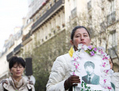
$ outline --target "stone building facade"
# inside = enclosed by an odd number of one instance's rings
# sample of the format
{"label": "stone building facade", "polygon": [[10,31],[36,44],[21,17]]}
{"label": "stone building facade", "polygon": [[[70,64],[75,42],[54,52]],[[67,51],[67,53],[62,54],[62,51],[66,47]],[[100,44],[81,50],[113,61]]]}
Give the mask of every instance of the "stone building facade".
{"label": "stone building facade", "polygon": [[[46,66],[48,67],[44,70],[50,70],[49,68],[51,67],[53,62],[56,58],[58,56],[62,54],[67,53],[70,47],[71,47],[70,40],[70,33],[74,26],[81,25],[86,26],[89,30],[91,34],[92,40],[92,44],[95,46],[103,46],[108,54],[111,55],[112,58],[114,62],[114,69],[117,73],[119,70],[119,56],[118,58],[119,53],[118,50],[119,50],[118,46],[119,40],[118,36],[119,34],[119,14],[118,16],[119,10],[119,0],[32,0],[29,4],[29,12],[24,21],[24,25],[22,29],[23,31],[20,45],[16,46],[16,49],[14,46],[14,51],[12,52],[15,55],[21,56],[25,58],[28,57],[32,57],[33,59],[34,74],[37,69],[42,69],[41,66]],[[8,50],[7,54],[7,58],[8,58],[12,56]]]}
{"label": "stone building facade", "polygon": [[[92,38],[92,44],[96,46],[103,46],[108,54],[113,58],[114,63],[114,67],[115,71],[118,71],[118,58],[119,60],[118,53],[118,37],[117,37],[119,33],[118,32],[119,27],[118,22],[119,24],[119,18],[118,14],[119,10],[119,7],[117,3],[119,2],[118,0],[74,0],[45,0],[41,3],[43,4],[32,14],[29,14],[32,16],[29,16],[29,20],[31,20],[33,25],[30,28],[29,32],[31,41],[26,44],[23,48],[27,53],[28,49],[34,48],[38,47],[37,48],[50,40],[50,39],[55,38],[57,38],[53,36],[58,36],[59,33],[65,32],[66,39],[64,38],[66,44],[66,48],[68,51],[69,46],[71,46],[69,42],[70,40],[70,33],[73,27],[77,25],[83,25],[87,27],[90,31]],[[32,50],[30,50],[31,55],[32,54]],[[33,5],[33,2],[30,4]],[[33,7],[32,5],[31,9]]]}

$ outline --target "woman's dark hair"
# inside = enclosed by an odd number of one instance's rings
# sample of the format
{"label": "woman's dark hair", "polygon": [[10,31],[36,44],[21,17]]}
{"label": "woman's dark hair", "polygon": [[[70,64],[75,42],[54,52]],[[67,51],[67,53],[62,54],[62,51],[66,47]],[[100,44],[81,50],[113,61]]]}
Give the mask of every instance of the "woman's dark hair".
{"label": "woman's dark hair", "polygon": [[88,33],[90,38],[90,34],[87,28],[83,26],[76,26],[72,31],[71,36],[71,40],[73,40],[74,35],[77,29],[84,28]]}
{"label": "woman's dark hair", "polygon": [[11,69],[17,62],[18,66],[20,63],[25,69],[26,63],[23,58],[15,56],[14,56],[10,59],[9,64],[9,69]]}

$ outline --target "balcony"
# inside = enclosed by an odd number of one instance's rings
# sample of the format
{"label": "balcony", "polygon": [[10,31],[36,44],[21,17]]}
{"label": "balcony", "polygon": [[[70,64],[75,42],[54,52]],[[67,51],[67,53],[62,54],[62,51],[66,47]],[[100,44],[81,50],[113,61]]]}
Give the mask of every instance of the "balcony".
{"label": "balcony", "polygon": [[20,49],[22,46],[21,42],[19,45],[14,48],[14,54],[17,54],[20,50]]}
{"label": "balcony", "polygon": [[33,24],[32,29],[32,33],[42,24],[49,18],[54,14],[61,8],[63,7],[63,0],[58,0],[49,10],[48,9],[44,15],[43,15]]}
{"label": "balcony", "polygon": [[77,8],[75,8],[71,11],[71,15],[70,18],[72,19],[76,17],[77,15]]}
{"label": "balcony", "polygon": [[24,45],[30,41],[32,40],[30,31],[29,33],[23,36],[22,39],[22,45]]}
{"label": "balcony", "polygon": [[7,60],[8,62],[13,55],[13,52],[10,52],[7,56]]}

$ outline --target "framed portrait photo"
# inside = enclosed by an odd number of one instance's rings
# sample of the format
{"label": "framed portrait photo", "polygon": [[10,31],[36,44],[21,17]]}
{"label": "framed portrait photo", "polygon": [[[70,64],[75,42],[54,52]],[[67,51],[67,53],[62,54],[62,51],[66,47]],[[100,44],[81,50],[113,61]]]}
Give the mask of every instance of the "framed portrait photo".
{"label": "framed portrait photo", "polygon": [[[93,46],[92,49],[89,50],[88,48],[88,47],[85,49],[80,49],[80,51],[76,51],[73,55],[72,60],[72,74],[75,75],[79,76],[81,81],[76,88],[77,89],[79,89],[74,91],[111,91],[112,88],[111,87],[110,68],[109,60],[108,60],[109,58],[106,53],[102,52],[101,54],[99,50],[99,49],[94,50]],[[88,50],[88,51],[92,50],[94,54],[93,55],[89,54],[86,50]]]}

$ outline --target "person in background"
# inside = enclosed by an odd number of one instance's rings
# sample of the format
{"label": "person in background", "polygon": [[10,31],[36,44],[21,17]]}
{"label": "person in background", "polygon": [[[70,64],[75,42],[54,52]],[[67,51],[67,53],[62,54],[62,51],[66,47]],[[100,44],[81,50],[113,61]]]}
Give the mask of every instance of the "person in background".
{"label": "person in background", "polygon": [[[110,57],[109,61],[110,65],[110,70],[111,68],[113,73],[113,59]],[[114,83],[111,82],[112,90],[113,91],[115,91],[115,87]]]}
{"label": "person in background", "polygon": [[113,69],[113,61],[111,57],[110,57],[109,61],[110,65],[110,69]]}
{"label": "person in background", "polygon": [[26,79],[22,76],[26,65],[25,60],[23,58],[15,56],[14,56],[10,59],[9,64],[9,70],[11,74],[12,75],[8,78],[1,81],[0,87],[0,91],[35,91],[34,85],[31,83],[33,82],[31,82],[27,79]]}
{"label": "person in background", "polygon": [[52,67],[48,82],[47,81],[46,89],[47,87],[47,91],[72,91],[72,87],[75,86],[77,86],[78,83],[80,83],[80,77],[75,75],[73,75],[69,74],[71,73],[71,67],[72,69],[71,63],[73,52],[78,50],[78,44],[83,44],[89,46],[91,41],[90,35],[87,29],[83,26],[77,26],[72,30],[71,37],[71,41],[70,41],[73,47],[71,47],[71,50],[70,48],[69,53],[62,55],[56,58],[55,62],[53,63],[53,67]]}

